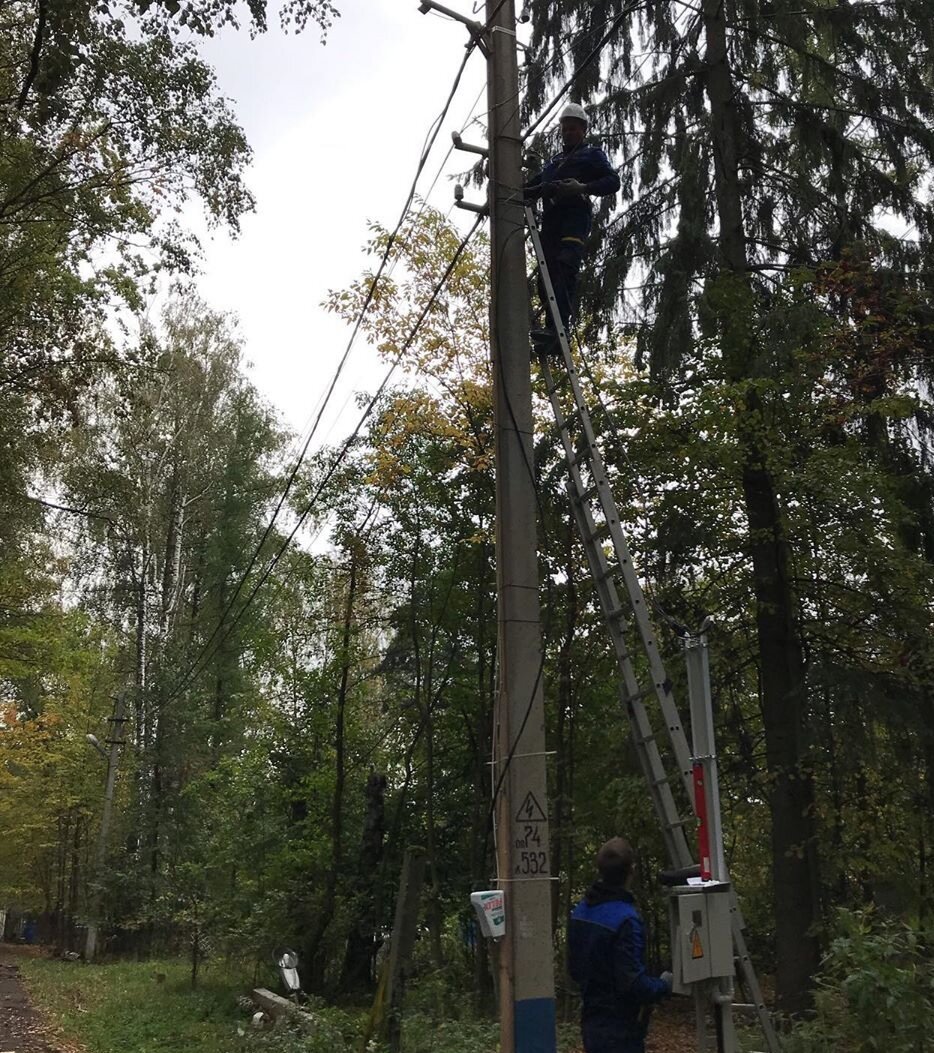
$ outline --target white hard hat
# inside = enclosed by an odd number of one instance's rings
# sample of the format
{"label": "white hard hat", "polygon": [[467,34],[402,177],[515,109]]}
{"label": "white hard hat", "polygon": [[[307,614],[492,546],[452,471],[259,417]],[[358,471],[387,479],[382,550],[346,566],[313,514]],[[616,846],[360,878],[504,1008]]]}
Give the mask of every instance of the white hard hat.
{"label": "white hard hat", "polygon": [[581,105],[574,103],[568,103],[561,113],[559,120],[562,120],[570,118],[582,121],[585,125],[589,123],[586,112]]}

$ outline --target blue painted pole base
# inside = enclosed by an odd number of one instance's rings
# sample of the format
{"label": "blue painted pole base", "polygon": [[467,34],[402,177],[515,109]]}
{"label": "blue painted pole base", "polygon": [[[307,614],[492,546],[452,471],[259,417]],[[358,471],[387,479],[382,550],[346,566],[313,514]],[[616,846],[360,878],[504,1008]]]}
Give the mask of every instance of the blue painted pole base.
{"label": "blue painted pole base", "polygon": [[515,1049],[516,1053],[556,1053],[556,1011],[554,998],[523,999],[514,1003]]}

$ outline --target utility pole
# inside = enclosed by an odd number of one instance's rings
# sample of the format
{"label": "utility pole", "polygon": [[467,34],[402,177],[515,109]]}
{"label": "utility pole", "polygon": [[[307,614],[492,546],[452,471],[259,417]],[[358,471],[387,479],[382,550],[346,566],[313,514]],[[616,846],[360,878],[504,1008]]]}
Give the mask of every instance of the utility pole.
{"label": "utility pole", "polygon": [[126,719],[124,694],[120,693],[115,702],[114,713],[110,720],[112,727],[108,741],[109,751],[104,751],[94,736],[88,736],[90,743],[107,758],[107,773],[103,807],[95,854],[95,865],[93,878],[92,907],[86,933],[85,961],[91,962],[96,954],[98,929],[102,907],[101,885],[106,855],[109,830],[112,814],[119,754],[124,739],[123,730]]}
{"label": "utility pole", "polygon": [[498,642],[498,677],[493,736],[494,806],[498,879],[504,896],[505,934],[498,948],[501,1053],[556,1053],[556,1029],[551,911],[552,888],[542,680],[544,656],[540,624],[536,500],[534,476],[528,293],[525,248],[525,212],[522,195],[520,101],[514,0],[487,0],[485,25],[433,0],[421,0],[419,11],[434,10],[466,25],[474,43],[488,59],[489,150],[464,144],[458,132],[453,134],[454,148],[489,157],[488,207],[466,203],[461,186],[454,189],[457,206],[481,213],[489,211],[491,223],[491,357],[493,381],[496,477],[496,542]]}
{"label": "utility pole", "polygon": [[533,441],[528,300],[521,170],[521,137],[515,7],[514,0],[486,0],[487,26],[491,241],[491,349],[493,378],[496,474],[496,556],[498,599],[498,687],[494,732],[494,785],[500,788],[495,804],[498,872],[504,889],[507,928],[500,954],[501,1053],[555,1053],[556,1042],[551,904],[552,884],[546,775],[543,690],[543,648],[540,624],[536,499],[533,475]]}

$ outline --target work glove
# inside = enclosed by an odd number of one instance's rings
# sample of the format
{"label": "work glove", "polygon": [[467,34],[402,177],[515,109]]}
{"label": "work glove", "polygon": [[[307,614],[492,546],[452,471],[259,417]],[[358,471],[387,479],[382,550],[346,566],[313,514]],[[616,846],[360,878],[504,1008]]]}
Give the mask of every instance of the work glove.
{"label": "work glove", "polygon": [[555,192],[559,197],[563,197],[584,195],[588,192],[585,184],[575,179],[565,179],[554,183]]}
{"label": "work glove", "polygon": [[671,971],[666,971],[661,974],[660,978],[666,985],[670,994],[673,987],[673,975]]}

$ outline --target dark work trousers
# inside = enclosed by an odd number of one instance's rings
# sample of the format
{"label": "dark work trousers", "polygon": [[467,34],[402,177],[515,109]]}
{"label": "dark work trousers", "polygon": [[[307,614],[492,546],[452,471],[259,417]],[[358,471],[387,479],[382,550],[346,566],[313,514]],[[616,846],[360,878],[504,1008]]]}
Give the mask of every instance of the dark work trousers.
{"label": "dark work trousers", "polygon": [[644,1053],[647,1027],[637,1022],[626,1022],[616,1018],[595,1016],[582,1020],[581,1028],[585,1053]]}
{"label": "dark work trousers", "polygon": [[[559,232],[542,230],[542,249],[551,279],[560,316],[569,338],[577,310],[577,287],[585,246],[582,238],[562,236]],[[539,274],[539,294],[546,309],[545,324],[550,329],[553,324],[543,283]]]}

